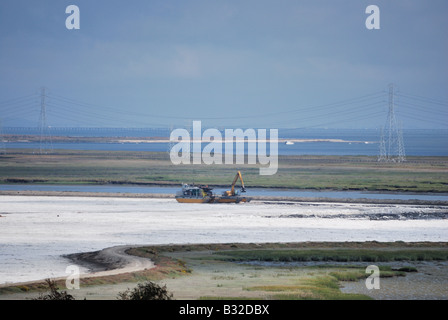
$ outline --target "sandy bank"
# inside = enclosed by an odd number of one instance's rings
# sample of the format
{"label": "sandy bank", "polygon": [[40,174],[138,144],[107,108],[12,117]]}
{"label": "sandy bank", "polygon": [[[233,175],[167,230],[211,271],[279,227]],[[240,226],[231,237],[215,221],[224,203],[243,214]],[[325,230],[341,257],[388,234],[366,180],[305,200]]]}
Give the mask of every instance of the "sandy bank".
{"label": "sandy bank", "polygon": [[124,273],[141,271],[147,269],[152,268],[155,266],[153,262],[148,259],[127,254],[126,250],[135,246],[113,246],[115,247],[106,248],[102,250],[93,252],[80,253],[65,255],[65,257],[70,259],[75,263],[88,267],[95,272],[82,275],[82,277],[97,277],[113,275]]}
{"label": "sandy bank", "polygon": [[[80,279],[99,277],[103,277],[141,271],[155,267],[154,263],[149,259],[127,254],[125,251],[136,246],[123,245],[125,246],[117,246],[106,248],[102,250],[91,252],[87,252],[64,255],[64,257],[69,259],[76,265],[86,267],[93,272],[85,273],[80,275]],[[0,288],[4,287],[20,285],[28,285],[42,281],[27,281],[27,282],[0,284]],[[65,280],[65,277],[58,277],[53,280]]]}

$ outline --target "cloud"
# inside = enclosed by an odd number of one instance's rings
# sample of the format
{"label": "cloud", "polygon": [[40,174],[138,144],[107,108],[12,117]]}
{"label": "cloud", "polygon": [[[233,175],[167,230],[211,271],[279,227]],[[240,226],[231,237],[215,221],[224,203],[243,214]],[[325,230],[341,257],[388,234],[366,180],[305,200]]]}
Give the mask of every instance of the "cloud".
{"label": "cloud", "polygon": [[[112,56],[108,58],[110,61],[117,60],[119,56],[123,56],[125,51],[125,57],[121,66],[118,66],[122,75],[131,78],[149,78],[198,79],[236,75],[243,68],[247,67],[255,57],[250,52],[204,45],[171,44],[155,48],[151,46],[133,46],[132,44],[123,46],[114,46]],[[102,53],[96,53],[102,55]]]}

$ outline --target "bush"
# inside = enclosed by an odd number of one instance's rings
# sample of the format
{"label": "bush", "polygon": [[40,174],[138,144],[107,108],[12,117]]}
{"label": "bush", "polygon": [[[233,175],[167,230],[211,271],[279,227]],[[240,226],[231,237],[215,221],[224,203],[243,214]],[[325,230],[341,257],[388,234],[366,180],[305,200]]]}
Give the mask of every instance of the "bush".
{"label": "bush", "polygon": [[69,294],[65,291],[59,292],[57,287],[55,281],[50,279],[46,279],[45,281],[50,290],[50,293],[46,294],[40,294],[39,297],[34,299],[35,300],[76,300],[73,296]]}
{"label": "bush", "polygon": [[138,284],[138,286],[132,290],[128,289],[126,291],[118,293],[118,299],[121,300],[172,300],[172,294],[167,291],[166,285],[162,287],[150,281],[149,281],[142,284]]}

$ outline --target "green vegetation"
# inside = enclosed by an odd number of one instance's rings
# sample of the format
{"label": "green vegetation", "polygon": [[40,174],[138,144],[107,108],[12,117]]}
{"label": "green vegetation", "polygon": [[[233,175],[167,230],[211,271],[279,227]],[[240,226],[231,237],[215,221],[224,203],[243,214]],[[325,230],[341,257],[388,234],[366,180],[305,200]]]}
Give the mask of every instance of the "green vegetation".
{"label": "green vegetation", "polygon": [[[139,283],[134,289],[128,289],[122,292],[118,292],[117,299],[122,300],[171,300],[173,296],[172,293],[168,292],[166,286],[161,286],[151,281],[147,281],[143,283]],[[76,300],[74,296],[69,294],[65,291],[59,291],[55,280],[50,279],[46,279],[45,281],[48,287],[49,293],[40,293],[38,297],[32,300],[60,300],[65,301],[72,300]]]}
{"label": "green vegetation", "polygon": [[[361,281],[371,275],[365,272],[365,267],[373,261],[401,261],[405,260],[409,262],[421,260],[448,260],[448,249],[445,243],[412,243],[396,242],[390,243],[368,242],[355,242],[337,243],[321,242],[323,243],[231,244],[211,244],[145,247],[140,249],[140,253],[147,252],[165,254],[185,257],[186,264],[193,267],[192,277],[205,273],[206,266],[213,265],[215,269],[206,277],[202,275],[203,283],[196,285],[200,287],[209,282],[215,283],[216,288],[223,289],[221,294],[199,296],[202,299],[224,300],[229,299],[254,299],[254,295],[259,299],[275,300],[298,299],[302,300],[311,299],[347,299],[354,300],[371,298],[362,294],[348,294],[340,291],[340,281]],[[416,268],[410,265],[394,268],[390,266],[383,266],[379,263],[380,277],[401,277],[406,276],[406,272],[417,272]],[[262,265],[236,264],[232,262],[239,261],[243,262],[249,260],[272,261],[317,261],[315,266],[293,266],[289,265],[281,266],[267,263]],[[350,264],[351,261],[366,261],[365,266]],[[318,264],[323,261],[345,262],[342,264]],[[236,296],[233,287],[241,285],[240,295]],[[229,296],[222,294],[229,289]],[[182,252],[189,253],[188,259]]]}
{"label": "green vegetation", "polygon": [[101,184],[179,185],[184,182],[216,186],[229,186],[236,170],[242,170],[244,180],[247,188],[264,187],[322,190],[360,190],[381,191],[448,192],[448,157],[408,157],[408,162],[400,164],[396,163],[377,163],[375,157],[359,156],[280,156],[278,173],[271,176],[259,176],[259,165],[172,165],[168,153],[152,152],[95,151],[55,150],[52,154],[44,155],[32,154],[32,150],[21,150],[0,156],[0,183]]}
{"label": "green vegetation", "polygon": [[167,290],[166,286],[160,286],[152,281],[148,281],[144,283],[140,283],[133,289],[128,289],[123,292],[118,292],[118,299],[121,300],[172,300],[173,295]]}
{"label": "green vegetation", "polygon": [[379,250],[359,249],[355,250],[351,249],[312,249],[308,250],[298,249],[288,249],[284,250],[240,250],[216,252],[220,259],[230,261],[277,261],[281,262],[302,261],[329,261],[348,262],[352,261],[369,262],[404,261],[448,260],[448,250],[427,250],[423,249],[417,250],[411,250],[407,249],[401,250]]}
{"label": "green vegetation", "polygon": [[45,280],[48,286],[49,292],[50,293],[44,294],[40,293],[39,297],[34,299],[35,300],[62,300],[60,301],[76,300],[73,296],[69,294],[65,291],[59,291],[59,289],[57,286],[55,281],[50,279]]}
{"label": "green vegetation", "polygon": [[[127,250],[128,254],[149,258],[157,267],[136,272],[100,277],[80,278],[80,287],[88,291],[90,287],[93,292],[101,291],[101,286],[117,284],[119,289],[111,299],[121,298],[129,300],[152,296],[157,297],[179,299],[266,299],[270,300],[279,299],[333,299],[370,299],[367,295],[343,293],[340,289],[341,281],[362,281],[370,275],[365,268],[373,262],[379,267],[381,277],[403,277],[408,272],[418,272],[412,261],[431,261],[448,260],[448,243],[418,242],[414,243],[396,242],[313,242],[291,243],[243,243],[160,245],[137,247]],[[31,297],[37,292],[48,292],[48,286],[44,281],[1,288],[0,294],[25,293]],[[316,261],[311,266],[277,265],[270,263],[277,261]],[[255,265],[233,262],[259,260],[268,262],[261,265]],[[123,292],[123,284],[138,283],[134,290],[129,289]],[[65,279],[53,282],[54,287],[65,285]],[[86,293],[87,297],[95,299],[94,295]],[[165,286],[156,283],[163,281]],[[361,264],[354,261],[366,261]]]}
{"label": "green vegetation", "polygon": [[306,278],[300,281],[300,283],[295,285],[279,285],[257,286],[247,288],[247,290],[256,291],[265,291],[274,293],[269,298],[273,300],[353,300],[371,300],[371,298],[365,295],[359,294],[352,294],[342,293],[339,288],[338,279],[331,275],[324,275],[311,278]]}
{"label": "green vegetation", "polygon": [[[361,280],[368,277],[370,274],[366,273],[364,268],[357,267],[351,270],[350,267],[343,266],[339,266],[336,268],[341,269],[341,268],[344,270],[339,270],[330,272],[329,275],[333,276],[339,281],[356,281]],[[380,278],[387,278],[399,276],[405,276],[407,272],[400,270],[394,270],[389,266],[379,266],[380,274]],[[347,270],[343,267],[348,268]]]}

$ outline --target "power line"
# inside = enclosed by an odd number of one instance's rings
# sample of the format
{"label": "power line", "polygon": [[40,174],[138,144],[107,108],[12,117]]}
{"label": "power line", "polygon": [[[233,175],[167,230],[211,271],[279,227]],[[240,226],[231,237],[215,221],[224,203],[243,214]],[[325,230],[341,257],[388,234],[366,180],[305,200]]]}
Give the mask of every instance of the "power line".
{"label": "power line", "polygon": [[[376,92],[334,102],[311,106],[307,105],[299,106],[283,111],[262,113],[256,112],[249,115],[242,114],[227,116],[200,116],[200,120],[212,120],[223,121],[231,119],[234,124],[240,121],[247,125],[247,119],[255,119],[269,122],[269,125],[292,125],[297,128],[310,128],[350,121],[364,121],[381,116],[378,108],[386,102],[385,92]],[[172,126],[172,120],[191,120],[195,116],[169,116],[165,114],[157,114],[135,111],[120,107],[103,106],[82,101],[47,92],[41,90],[40,103],[39,127],[42,131],[49,130],[47,123],[49,118],[54,118],[80,126],[88,124],[94,126],[102,125],[107,126],[114,124],[121,125],[128,122],[130,126],[142,125],[147,126],[161,126],[159,120],[169,119]],[[448,103],[441,100],[414,95],[393,92],[394,106],[401,106],[400,115],[405,118],[441,125],[447,125],[441,118],[448,115],[440,106],[448,106]],[[39,104],[36,100],[36,95],[32,94],[9,99],[0,102],[1,115],[4,120],[10,118],[22,118],[29,117],[39,112]],[[397,104],[397,98],[403,101]],[[415,114],[423,111],[426,112],[419,115]],[[50,107],[50,113],[46,108]],[[396,112],[394,107],[394,118]]]}
{"label": "power line", "polygon": [[[278,115],[296,113],[300,113],[308,111],[315,111],[332,109],[337,106],[349,105],[366,101],[376,98],[381,98],[385,95],[380,92],[375,92],[377,93],[368,94],[358,97],[331,103],[313,106],[301,106],[285,111],[266,113],[261,113],[246,115],[239,114],[236,118],[240,119],[267,118]],[[58,95],[53,94],[48,96],[58,101],[86,108],[95,107],[109,110],[119,114],[122,114],[128,116],[141,116],[164,119],[188,120],[194,118],[191,116],[169,116],[157,114],[137,112],[135,111],[122,111],[126,108],[116,108],[109,106],[102,106],[88,103]],[[235,115],[229,116],[223,116],[209,117],[201,115],[200,118],[204,120],[224,120],[235,119]]]}
{"label": "power line", "polygon": [[0,106],[7,105],[12,105],[16,103],[21,100],[25,99],[29,100],[29,97],[32,97],[34,100],[36,97],[36,95],[35,94],[31,94],[29,95],[28,95],[20,97],[8,99],[9,100],[0,101]]}
{"label": "power line", "polygon": [[401,97],[410,98],[413,100],[417,100],[428,103],[440,105],[444,106],[448,106],[448,102],[432,98],[425,97],[411,94],[402,93],[398,95]]}

